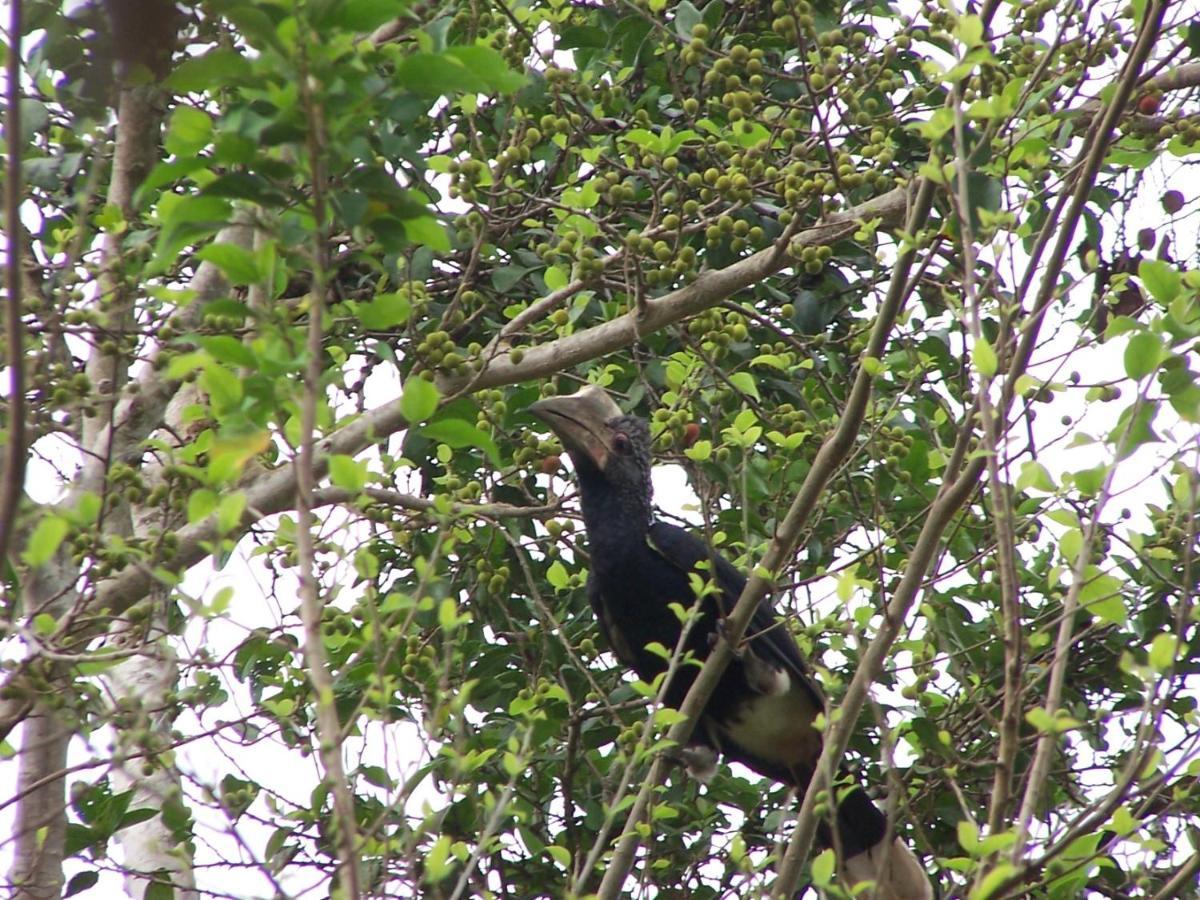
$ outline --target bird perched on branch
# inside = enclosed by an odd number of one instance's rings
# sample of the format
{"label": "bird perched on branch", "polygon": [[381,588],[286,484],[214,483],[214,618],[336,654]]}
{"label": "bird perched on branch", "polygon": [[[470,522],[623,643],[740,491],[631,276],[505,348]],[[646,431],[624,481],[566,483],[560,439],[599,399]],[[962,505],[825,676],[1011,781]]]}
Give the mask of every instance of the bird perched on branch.
{"label": "bird perched on branch", "polygon": [[[655,520],[652,504],[650,433],[645,421],[624,413],[599,386],[588,386],[573,395],[543,399],[529,408],[559,436],[574,464],[592,561],[586,590],[603,635],[616,657],[648,682],[669,669],[660,649],[675,650],[684,627],[672,604],[691,610],[696,602],[696,586],[704,584],[697,618],[683,641],[684,651],[705,660],[746,583],[743,575],[699,538],[676,526]],[[691,771],[701,777],[712,774],[719,754],[804,792],[820,755],[823,742],[813,720],[825,709],[823,696],[793,638],[777,618],[768,599],[755,612],[744,638],[697,722],[690,746],[681,751]],[[912,852],[892,834],[884,815],[861,788],[839,789],[833,824],[823,823],[818,838],[838,853],[842,875],[851,885],[874,880],[876,900],[925,900],[934,896],[928,877]],[[678,665],[666,686],[665,701],[679,707],[699,670],[693,665]]]}

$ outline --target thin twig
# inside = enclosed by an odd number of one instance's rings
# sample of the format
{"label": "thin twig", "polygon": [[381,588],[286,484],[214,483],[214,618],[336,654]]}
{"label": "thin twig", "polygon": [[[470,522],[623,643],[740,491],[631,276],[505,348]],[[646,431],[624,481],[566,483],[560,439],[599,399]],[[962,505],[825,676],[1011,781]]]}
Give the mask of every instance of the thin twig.
{"label": "thin twig", "polygon": [[16,511],[23,489],[26,462],[25,355],[23,351],[21,238],[24,230],[20,225],[22,141],[20,110],[21,93],[20,74],[21,59],[22,1],[11,0],[8,26],[7,87],[5,127],[7,164],[6,169],[4,211],[7,239],[5,338],[9,372],[9,403],[6,446],[3,474],[0,478],[0,564],[5,560],[15,524]]}

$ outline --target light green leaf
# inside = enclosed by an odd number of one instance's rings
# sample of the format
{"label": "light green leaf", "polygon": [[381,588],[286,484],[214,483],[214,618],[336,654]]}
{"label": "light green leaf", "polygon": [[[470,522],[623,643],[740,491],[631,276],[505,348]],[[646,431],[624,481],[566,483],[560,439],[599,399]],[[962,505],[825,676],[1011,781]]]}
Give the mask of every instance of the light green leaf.
{"label": "light green leaf", "polygon": [[1151,667],[1157,672],[1163,672],[1175,663],[1178,656],[1178,638],[1172,634],[1159,633],[1153,638],[1148,657]]}
{"label": "light green leaf", "polygon": [[959,820],[956,827],[959,845],[970,855],[975,855],[978,849],[979,843],[979,833],[978,828],[973,822],[966,820]]}
{"label": "light green leaf", "polygon": [[1156,300],[1165,306],[1175,299],[1180,293],[1182,284],[1181,275],[1176,267],[1162,260],[1141,260],[1138,269],[1138,275],[1140,279]]}
{"label": "light green leaf", "polygon": [[1125,624],[1128,618],[1124,595],[1124,583],[1112,575],[1100,573],[1094,567],[1090,567],[1080,592],[1080,603],[1091,614],[1103,622],[1120,625]]}
{"label": "light green leaf", "polygon": [[220,498],[214,491],[202,488],[193,491],[188,498],[187,509],[187,517],[189,524],[194,524],[204,519],[216,510]]}
{"label": "light green leaf", "polygon": [[1030,460],[1023,463],[1021,467],[1021,472],[1016,483],[1017,490],[1021,491],[1031,488],[1048,493],[1052,493],[1056,489],[1049,472],[1044,465],[1039,462]]}
{"label": "light green leaf", "polygon": [[561,266],[548,266],[543,274],[543,279],[547,287],[552,291],[556,291],[561,289],[567,285],[569,281],[569,275],[566,269]]}
{"label": "light green leaf", "polygon": [[451,244],[448,234],[444,225],[432,216],[420,216],[420,217],[405,219],[403,223],[407,238],[415,244],[421,244],[429,247],[436,252],[447,253],[451,248]]}
{"label": "light green leaf", "polygon": [[176,107],[171,115],[164,141],[164,145],[168,152],[176,156],[183,157],[194,156],[208,144],[213,132],[212,117],[206,112],[193,106],[181,105]]}
{"label": "light green leaf", "polygon": [[1008,862],[1000,862],[980,881],[978,885],[969,895],[969,900],[989,900],[1012,875],[1016,870],[1014,865]]}
{"label": "light green leaf", "polygon": [[1077,557],[1083,543],[1081,531],[1077,528],[1072,527],[1065,531],[1059,541],[1059,548],[1063,558],[1068,563],[1073,564]]}
{"label": "light green leaf", "polygon": [[365,463],[357,461],[351,456],[339,454],[329,456],[329,472],[332,483],[336,486],[355,493],[361,491],[367,482],[367,467]]}
{"label": "light green leaf", "polygon": [[732,373],[729,377],[729,382],[739,391],[756,399],[761,399],[754,376],[748,372],[743,371]]}
{"label": "light green leaf", "polygon": [[493,464],[499,466],[501,462],[498,448],[491,436],[466,420],[454,418],[452,419],[440,419],[422,426],[419,430],[421,434],[456,449],[468,446],[472,446],[483,450]]}
{"label": "light green leaf", "polygon": [[1125,369],[1130,378],[1138,380],[1155,371],[1164,356],[1164,348],[1158,335],[1149,331],[1142,331],[1132,336],[1128,342],[1124,355],[1124,363]]}
{"label": "light green leaf", "polygon": [[217,523],[218,531],[222,534],[228,533],[240,524],[247,502],[245,493],[241,490],[222,495],[217,508]]}
{"label": "light green leaf", "polygon": [[398,293],[378,293],[371,302],[353,304],[354,312],[365,328],[373,330],[388,330],[408,321],[411,310],[409,299],[405,296]]}
{"label": "light green leaf", "polygon": [[451,844],[450,838],[443,834],[438,837],[425,859],[425,881],[430,884],[435,884],[445,879],[450,872],[449,860]]}
{"label": "light green leaf", "polygon": [[813,884],[819,887],[826,887],[832,883],[835,867],[835,855],[833,849],[826,849],[816,856],[811,863],[811,871]]}
{"label": "light green leaf", "polygon": [[954,31],[956,37],[968,47],[978,46],[982,41],[984,26],[980,17],[976,15],[961,15],[958,19]]}
{"label": "light green leaf", "polygon": [[242,54],[231,49],[213,49],[203,55],[184,60],[171,73],[167,80],[168,86],[178,93],[198,93],[212,90],[250,75],[251,65]]}
{"label": "light green leaf", "polygon": [[69,526],[68,519],[52,514],[43,517],[34,528],[23,555],[23,559],[29,566],[36,567],[43,565],[53,557],[68,532]]}
{"label": "light green leaf", "polygon": [[211,364],[205,368],[198,381],[209,397],[214,411],[219,415],[236,407],[243,397],[244,385],[242,379],[228,369],[218,364]]}
{"label": "light green leaf", "polygon": [[972,357],[974,366],[979,373],[985,377],[990,378],[996,374],[998,366],[998,361],[995,351],[988,340],[981,336],[975,343]]}
{"label": "light green leaf", "polygon": [[548,568],[546,572],[546,578],[549,584],[556,590],[561,590],[568,586],[569,580],[569,576],[561,561],[555,560]]}
{"label": "light green leaf", "polygon": [[437,387],[431,382],[415,376],[407,379],[404,385],[400,402],[401,411],[407,421],[411,424],[419,424],[426,421],[437,409],[440,397]]}

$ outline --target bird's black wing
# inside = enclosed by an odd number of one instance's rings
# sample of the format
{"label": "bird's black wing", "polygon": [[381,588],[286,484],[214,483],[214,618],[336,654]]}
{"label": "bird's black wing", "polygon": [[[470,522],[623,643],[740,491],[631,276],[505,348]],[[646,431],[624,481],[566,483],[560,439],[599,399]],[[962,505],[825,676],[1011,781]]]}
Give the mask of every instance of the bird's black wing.
{"label": "bird's black wing", "polygon": [[639,662],[639,648],[631,647],[623,632],[613,620],[611,611],[602,594],[598,579],[594,573],[589,573],[586,585],[587,596],[604,639],[619,661],[627,667],[637,670]]}
{"label": "bird's black wing", "polygon": [[[722,616],[729,615],[745,587],[746,579],[730,562],[692,533],[668,523],[656,522],[649,528],[648,539],[653,549],[673,565],[686,572],[696,572],[704,578],[706,570],[696,568],[698,563],[710,561],[715,565],[716,584],[720,590],[719,600]],[[791,634],[779,619],[769,598],[764,598],[755,611],[745,633],[746,648],[769,665],[783,669],[811,695],[811,700],[818,710],[824,707],[824,697]]]}

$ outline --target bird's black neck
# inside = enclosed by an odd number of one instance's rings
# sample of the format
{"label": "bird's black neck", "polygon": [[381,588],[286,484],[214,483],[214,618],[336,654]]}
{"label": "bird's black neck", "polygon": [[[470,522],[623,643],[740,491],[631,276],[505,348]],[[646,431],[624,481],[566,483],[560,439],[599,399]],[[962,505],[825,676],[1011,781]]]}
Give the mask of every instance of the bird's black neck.
{"label": "bird's black neck", "polygon": [[582,513],[594,557],[597,553],[616,555],[629,548],[645,546],[646,534],[653,521],[651,498],[646,492],[616,489],[598,473],[579,472]]}

